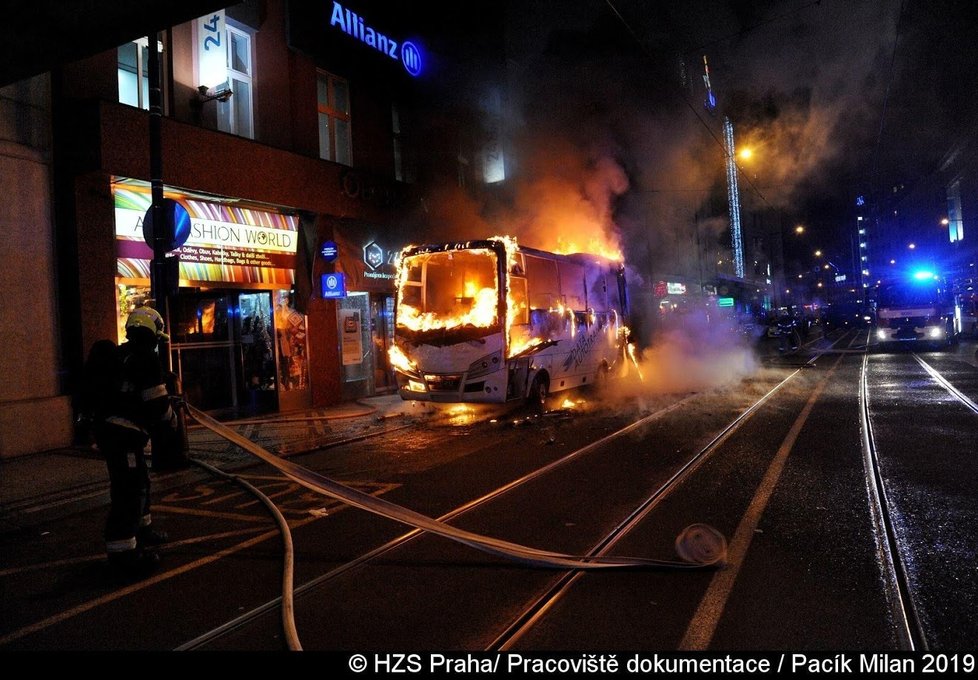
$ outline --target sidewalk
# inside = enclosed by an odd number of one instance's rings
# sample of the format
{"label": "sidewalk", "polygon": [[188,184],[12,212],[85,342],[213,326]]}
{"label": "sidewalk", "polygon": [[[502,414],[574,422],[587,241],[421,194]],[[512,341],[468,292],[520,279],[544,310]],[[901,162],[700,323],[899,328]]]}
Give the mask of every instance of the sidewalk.
{"label": "sidewalk", "polygon": [[[107,470],[99,452],[92,447],[75,446],[0,461],[0,533],[19,530],[92,507],[107,506],[109,502]],[[331,407],[268,415],[226,422],[243,435],[270,451],[284,457],[303,453],[374,433],[391,419],[403,419],[424,413],[423,408],[418,402],[405,402],[396,395],[385,395],[341,404]],[[256,464],[256,459],[205,428],[191,421],[188,427],[189,457],[226,471],[232,471]],[[184,469],[152,474],[153,492],[179,486],[210,474],[196,465]]]}

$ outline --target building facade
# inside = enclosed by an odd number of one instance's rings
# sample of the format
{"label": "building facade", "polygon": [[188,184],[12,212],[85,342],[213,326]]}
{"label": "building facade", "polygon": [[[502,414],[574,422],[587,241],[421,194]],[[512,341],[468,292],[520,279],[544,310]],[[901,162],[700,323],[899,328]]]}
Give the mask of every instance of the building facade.
{"label": "building facade", "polygon": [[[320,406],[394,390],[385,350],[392,336],[394,260],[401,247],[428,237],[424,197],[447,182],[475,193],[499,177],[499,164],[486,163],[486,150],[499,145],[499,128],[484,103],[499,93],[491,74],[504,60],[483,15],[477,41],[460,13],[366,3],[250,0],[142,36],[2,90],[9,130],[0,153],[0,174],[21,200],[5,207],[4,224],[38,255],[25,259],[23,248],[5,250],[3,341],[29,350],[37,369],[26,369],[20,349],[7,358],[13,380],[0,391],[0,454],[4,457],[71,443],[72,395],[87,349],[98,339],[124,340],[124,319],[135,306],[152,303],[164,312],[170,331],[169,360],[191,404],[216,413],[244,414]],[[150,276],[152,221],[146,224],[151,203],[150,60],[154,48],[160,59],[162,106],[160,157],[164,195],[177,218],[177,236],[169,255],[172,295],[153,300]],[[40,419],[54,424],[44,436],[23,433],[23,422]],[[16,296],[31,298],[31,312],[11,313]],[[480,54],[478,79],[468,77],[476,49]],[[16,138],[18,119],[36,121]]]}

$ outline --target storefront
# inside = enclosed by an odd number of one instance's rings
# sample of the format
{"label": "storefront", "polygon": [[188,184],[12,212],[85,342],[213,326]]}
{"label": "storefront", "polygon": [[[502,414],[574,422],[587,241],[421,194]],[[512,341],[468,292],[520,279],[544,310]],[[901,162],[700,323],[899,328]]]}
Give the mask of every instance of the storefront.
{"label": "storefront", "polygon": [[323,282],[332,274],[341,274],[344,290],[330,292],[324,282],[323,297],[333,297],[337,304],[337,326],[342,367],[342,394],[345,399],[396,392],[396,385],[388,357],[388,348],[393,344],[396,258],[402,245],[390,234],[381,235],[379,229],[364,224],[342,221],[333,228],[334,239],[324,243],[320,255],[324,260]]}
{"label": "storefront", "polygon": [[[179,291],[163,311],[169,327],[172,370],[180,376],[187,401],[204,410],[246,414],[301,408],[311,404],[306,317],[294,307],[294,287],[300,217],[293,211],[226,198],[167,188],[164,195],[182,205],[189,215],[187,242],[173,252],[179,257]],[[148,182],[113,177],[117,266],[116,277],[116,304],[119,341],[124,340],[124,323],[131,309],[150,301],[149,271],[152,252],[143,237],[143,219],[152,201]]]}

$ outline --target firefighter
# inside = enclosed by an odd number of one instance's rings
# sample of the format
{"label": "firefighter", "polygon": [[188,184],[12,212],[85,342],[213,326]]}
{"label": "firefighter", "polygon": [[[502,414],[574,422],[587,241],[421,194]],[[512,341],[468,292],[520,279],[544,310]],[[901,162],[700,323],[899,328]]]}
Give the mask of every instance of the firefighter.
{"label": "firefighter", "polygon": [[109,475],[111,504],[105,527],[106,550],[110,564],[125,575],[141,575],[151,571],[159,557],[153,549],[166,541],[166,533],[153,527],[150,511],[150,484],[144,449],[152,434],[160,428],[176,428],[178,419],[170,403],[158,355],[158,342],[168,340],[161,315],[152,307],[142,306],[132,311],[126,322],[127,341],[117,348],[114,367],[103,370],[116,372],[116,379],[108,381],[111,385],[105,408],[95,422],[95,440],[106,461]]}

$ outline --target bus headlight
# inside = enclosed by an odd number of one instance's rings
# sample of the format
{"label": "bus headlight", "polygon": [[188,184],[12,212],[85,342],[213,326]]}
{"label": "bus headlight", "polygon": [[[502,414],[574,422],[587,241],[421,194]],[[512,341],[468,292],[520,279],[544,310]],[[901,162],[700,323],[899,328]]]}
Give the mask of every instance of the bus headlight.
{"label": "bus headlight", "polygon": [[943,328],[939,327],[934,327],[930,330],[929,334],[931,338],[940,338],[944,336]]}
{"label": "bus headlight", "polygon": [[880,340],[885,340],[886,338],[886,332],[884,329],[880,328],[881,329],[877,329],[877,338]]}
{"label": "bus headlight", "polygon": [[416,392],[426,392],[427,390],[426,386],[424,383],[414,380],[408,379],[408,387],[409,391]]}

